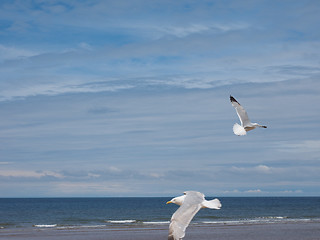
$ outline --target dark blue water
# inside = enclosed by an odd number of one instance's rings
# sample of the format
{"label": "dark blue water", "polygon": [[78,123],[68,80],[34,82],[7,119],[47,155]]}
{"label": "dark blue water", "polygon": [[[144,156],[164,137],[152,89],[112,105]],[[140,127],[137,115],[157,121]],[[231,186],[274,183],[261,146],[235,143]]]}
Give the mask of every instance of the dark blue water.
{"label": "dark blue water", "polygon": [[[165,203],[172,198],[167,196],[166,198],[33,198],[18,198],[12,199],[6,198],[0,199],[0,229],[13,228],[70,228],[87,227],[108,228],[119,226],[146,227],[144,226],[169,224],[170,218],[178,206],[172,204],[166,205]],[[222,204],[221,210],[201,209],[192,222],[192,224],[252,224],[286,222],[309,222],[320,221],[320,197],[256,197],[241,198],[223,197],[220,200]]]}

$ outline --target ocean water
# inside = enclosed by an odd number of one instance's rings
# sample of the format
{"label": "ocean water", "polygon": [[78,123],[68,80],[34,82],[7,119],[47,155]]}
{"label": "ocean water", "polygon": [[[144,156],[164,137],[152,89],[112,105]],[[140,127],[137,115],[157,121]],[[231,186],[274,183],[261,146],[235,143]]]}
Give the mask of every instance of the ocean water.
{"label": "ocean water", "polygon": [[[131,227],[144,228],[153,227],[157,225],[168,225],[171,217],[178,207],[177,205],[165,203],[173,197],[162,197],[160,198],[0,198],[0,229],[19,228],[55,228],[59,229],[90,228],[114,228]],[[320,222],[320,197],[221,197],[222,208],[219,210],[201,209],[190,224],[201,224],[205,225],[216,224],[230,225],[241,224],[254,224],[288,222]]]}

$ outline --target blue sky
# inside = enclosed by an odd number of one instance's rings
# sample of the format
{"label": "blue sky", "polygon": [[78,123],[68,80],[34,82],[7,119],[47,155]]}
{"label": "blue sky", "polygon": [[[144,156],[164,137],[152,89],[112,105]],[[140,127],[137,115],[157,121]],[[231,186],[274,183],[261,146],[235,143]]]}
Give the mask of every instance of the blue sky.
{"label": "blue sky", "polygon": [[[196,190],[212,196],[319,196],[320,173],[320,139],[319,135],[320,109],[318,103],[320,99],[320,1],[149,1],[143,0],[117,1],[34,1],[0,1],[0,197],[139,196],[174,196],[186,190]],[[252,121],[267,125],[268,129],[258,129],[241,138],[232,133],[232,125],[239,120],[229,101],[231,93],[247,110]]]}

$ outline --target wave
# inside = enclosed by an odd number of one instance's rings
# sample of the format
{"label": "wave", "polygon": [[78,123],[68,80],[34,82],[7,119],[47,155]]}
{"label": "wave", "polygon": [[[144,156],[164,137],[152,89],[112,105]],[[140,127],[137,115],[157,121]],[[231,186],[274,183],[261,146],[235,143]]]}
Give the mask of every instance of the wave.
{"label": "wave", "polygon": [[171,222],[167,221],[149,221],[133,220],[106,220],[105,222],[113,224],[137,224],[154,225],[159,225],[168,224]]}
{"label": "wave", "polygon": [[169,221],[163,221],[159,222],[143,222],[143,224],[158,225],[163,225],[168,224],[171,222]]}
{"label": "wave", "polygon": [[69,226],[58,226],[57,229],[78,229],[82,228],[80,229],[85,228],[103,228],[107,226],[105,225],[73,225],[73,226],[71,225]]}
{"label": "wave", "polygon": [[36,224],[32,226],[35,226],[33,227],[44,228],[50,228],[57,227],[57,224]]}
{"label": "wave", "polygon": [[[71,229],[90,228],[104,228],[108,227],[108,224],[103,224],[83,225],[74,225],[54,224],[34,224],[33,227],[38,228],[48,228],[67,229]],[[126,219],[128,220],[105,220],[104,222],[106,223],[118,225],[140,225],[141,227],[141,224],[146,225],[165,225],[171,223],[168,221],[143,221],[131,219]],[[5,227],[0,227],[3,228]]]}
{"label": "wave", "polygon": [[138,221],[136,220],[106,220],[105,222],[117,224],[124,224],[131,223],[135,223]]}
{"label": "wave", "polygon": [[[146,220],[129,219],[119,220],[114,219],[110,220],[106,220],[99,222],[94,222],[87,224],[78,223],[65,225],[64,223],[50,224],[35,224],[31,226],[35,228],[50,229],[89,229],[110,229],[128,227],[132,227],[147,228],[155,226],[165,226],[170,224],[170,221],[164,221],[163,219],[153,220],[154,219]],[[263,217],[248,218],[238,219],[228,219],[224,218],[214,219],[205,219],[192,221],[191,225],[199,226],[204,225],[215,225],[219,226],[224,225],[224,226],[243,225],[266,224],[289,223],[305,223],[320,222],[320,218],[293,218],[285,216],[265,216]],[[1,223],[0,229],[8,228]]]}
{"label": "wave", "polygon": [[232,225],[251,224],[255,224],[272,223],[301,222],[306,222],[319,221],[320,219],[302,218],[289,218],[285,216],[272,216],[268,217],[259,217],[251,219],[228,220],[208,221],[202,221],[199,223],[206,224],[217,224]]}

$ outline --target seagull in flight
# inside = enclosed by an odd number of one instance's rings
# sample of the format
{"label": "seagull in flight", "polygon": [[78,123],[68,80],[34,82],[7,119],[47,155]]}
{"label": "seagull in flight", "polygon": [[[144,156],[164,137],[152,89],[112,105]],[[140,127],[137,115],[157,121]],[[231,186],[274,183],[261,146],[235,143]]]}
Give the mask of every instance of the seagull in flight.
{"label": "seagull in flight", "polygon": [[230,95],[230,99],[231,103],[236,110],[236,111],[241,123],[241,125],[240,125],[237,123],[234,124],[233,129],[234,134],[239,136],[246,135],[246,132],[254,129],[257,127],[263,128],[267,128],[267,126],[261,125],[257,123],[253,123],[249,120],[247,112],[245,110],[234,97]]}
{"label": "seagull in flight", "polygon": [[193,191],[185,191],[183,196],[176,197],[167,202],[167,204],[172,203],[176,204],[180,206],[176,212],[172,215],[169,227],[169,231],[168,240],[181,240],[185,235],[185,231],[192,219],[195,215],[201,208],[220,209],[222,205],[218,199],[209,200],[205,200],[204,194],[199,192]]}

